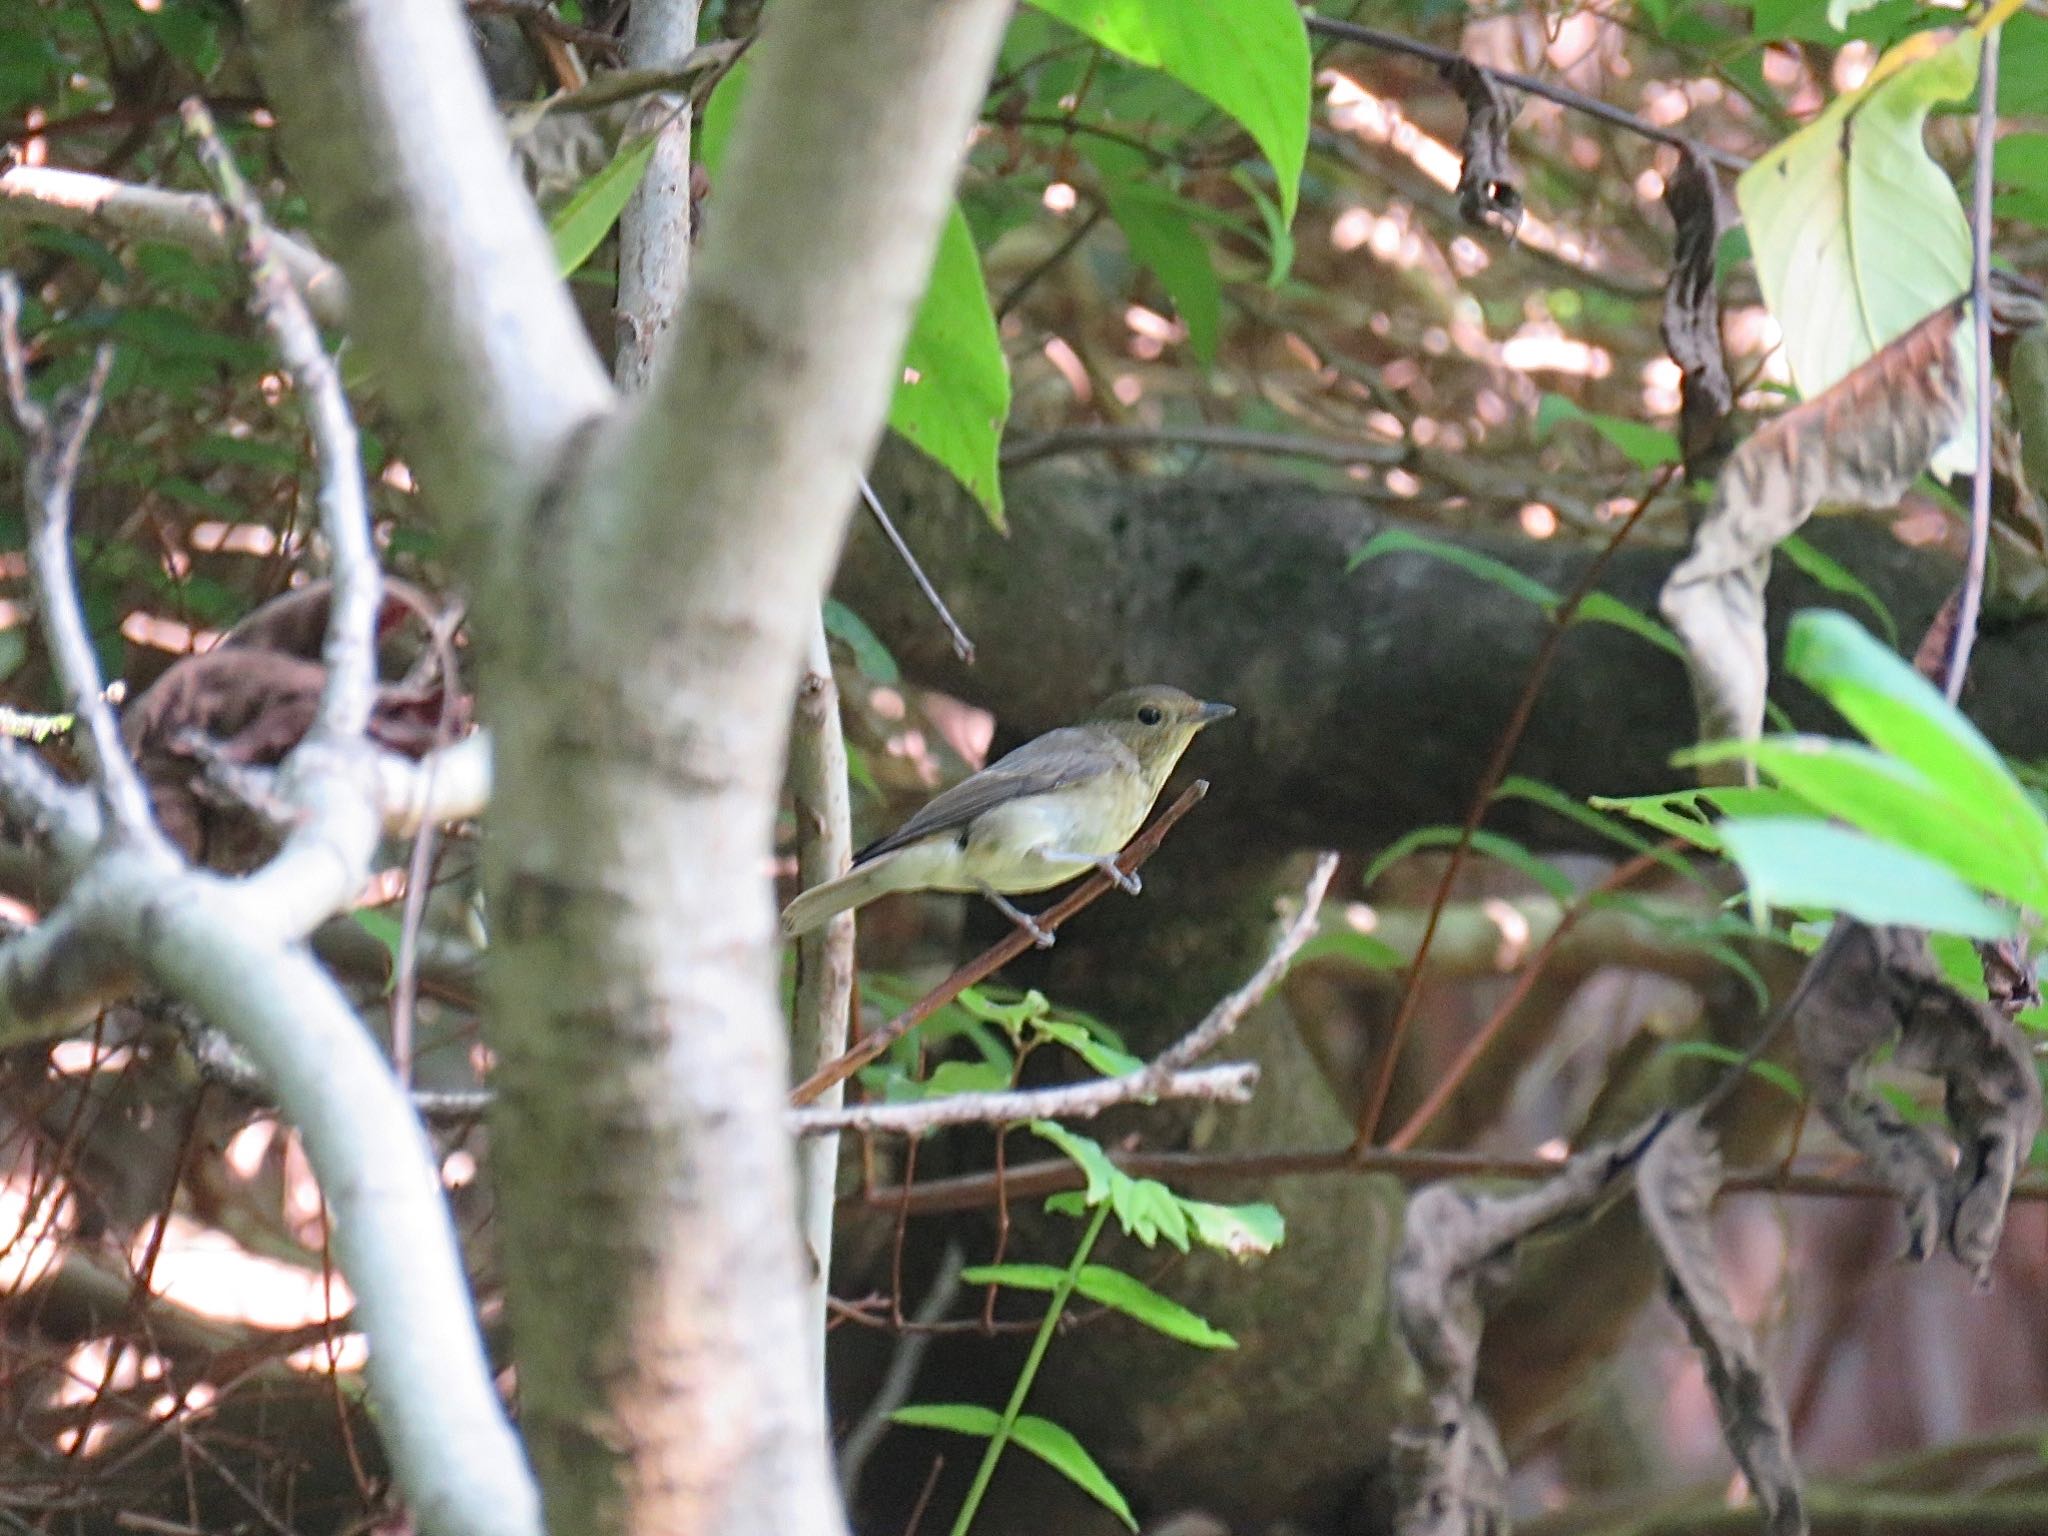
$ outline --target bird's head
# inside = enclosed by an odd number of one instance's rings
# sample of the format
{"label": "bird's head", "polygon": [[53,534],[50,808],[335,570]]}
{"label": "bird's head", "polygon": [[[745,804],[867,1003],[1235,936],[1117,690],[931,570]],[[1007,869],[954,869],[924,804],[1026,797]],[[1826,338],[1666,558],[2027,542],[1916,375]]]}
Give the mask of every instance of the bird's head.
{"label": "bird's head", "polygon": [[1109,732],[1129,746],[1145,766],[1163,779],[1196,734],[1205,726],[1236,713],[1231,705],[1202,701],[1179,689],[1168,685],[1148,685],[1120,692],[1103,701],[1091,712],[1086,723]]}

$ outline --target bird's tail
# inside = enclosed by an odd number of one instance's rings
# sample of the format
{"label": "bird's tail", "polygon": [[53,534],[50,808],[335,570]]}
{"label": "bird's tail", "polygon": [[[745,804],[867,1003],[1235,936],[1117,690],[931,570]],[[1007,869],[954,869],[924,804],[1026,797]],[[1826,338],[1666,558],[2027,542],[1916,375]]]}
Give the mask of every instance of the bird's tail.
{"label": "bird's tail", "polygon": [[816,930],[838,913],[858,907],[893,889],[885,874],[887,860],[883,859],[853,870],[845,875],[814,887],[798,895],[782,912],[780,923],[784,935],[794,937]]}

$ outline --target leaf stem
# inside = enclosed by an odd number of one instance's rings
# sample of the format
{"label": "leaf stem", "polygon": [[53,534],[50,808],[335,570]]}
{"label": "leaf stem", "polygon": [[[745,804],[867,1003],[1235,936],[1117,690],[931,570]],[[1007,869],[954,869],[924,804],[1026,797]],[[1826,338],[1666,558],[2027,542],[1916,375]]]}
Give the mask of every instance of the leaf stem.
{"label": "leaf stem", "polygon": [[1111,1208],[1106,1196],[1098,1205],[1063,1275],[1050,1293],[1047,1310],[1002,1415],[999,1426],[991,1437],[950,1536],[965,1536],[994,1473],[998,1459],[1009,1440],[1052,1337]]}

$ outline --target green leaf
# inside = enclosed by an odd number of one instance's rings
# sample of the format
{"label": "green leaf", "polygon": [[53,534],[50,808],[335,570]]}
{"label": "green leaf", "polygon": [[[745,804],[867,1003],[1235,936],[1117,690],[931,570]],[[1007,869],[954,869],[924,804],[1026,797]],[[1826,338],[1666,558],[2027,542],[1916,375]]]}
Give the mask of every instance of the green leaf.
{"label": "green leaf", "polygon": [[1121,56],[1167,74],[1226,112],[1243,126],[1275,169],[1284,224],[1292,222],[1306,150],[1311,102],[1311,59],[1306,29],[1292,0],[1033,0],[1036,6]]}
{"label": "green leaf", "polygon": [[1144,182],[1141,158],[1123,145],[1090,143],[1083,152],[1096,168],[1103,197],[1113,220],[1124,234],[1134,260],[1157,277],[1187,330],[1190,347],[1205,366],[1214,365],[1221,323],[1221,288],[1206,242],[1178,198]]}
{"label": "green leaf", "polygon": [[402,941],[402,924],[398,916],[380,909],[357,908],[350,914],[357,925],[384,948],[390,961],[383,986],[386,996],[396,986],[398,957]]}
{"label": "green leaf", "polygon": [[1749,758],[1775,781],[1826,813],[1882,840],[1933,859],[1964,880],[2038,910],[2048,910],[2048,867],[1979,818],[1976,804],[1956,798],[1911,765],[1859,744],[1814,736],[1772,737],[1756,743],[1714,743],[1680,754],[1674,761],[1691,764]]}
{"label": "green leaf", "polygon": [[1204,1349],[1237,1349],[1237,1340],[1183,1305],[1164,1296],[1133,1277],[1111,1267],[1089,1264],[1080,1269],[1075,1288],[1086,1298],[1125,1314],[1162,1334]]}
{"label": "green leaf", "polygon": [[1040,1018],[1030,1026],[1037,1033],[1070,1049],[1093,1070],[1104,1077],[1116,1077],[1142,1071],[1146,1064],[1139,1058],[1101,1041],[1079,1022],[1064,1019]]}
{"label": "green leaf", "polygon": [[1777,1063],[1765,1061],[1745,1061],[1743,1052],[1716,1042],[1697,1040],[1687,1040],[1668,1043],[1660,1054],[1682,1057],[1709,1059],[1728,1066],[1743,1066],[1746,1071],[1771,1084],[1798,1103],[1804,1103],[1806,1096],[1804,1088],[1796,1075]]}
{"label": "green leaf", "polygon": [[1547,438],[1560,422],[1571,421],[1586,424],[1621,452],[1640,469],[1653,470],[1679,462],[1680,450],[1676,437],[1668,431],[1626,418],[1588,411],[1570,399],[1554,393],[1546,393],[1540,400],[1535,422],[1538,439]]}
{"label": "green leaf", "polygon": [[1648,855],[1683,877],[1696,881],[1703,877],[1677,852],[1659,846],[1609,815],[1604,815],[1544,782],[1520,775],[1510,775],[1500,783],[1492,797],[1495,801],[1522,800],[1539,806],[1637,854]]}
{"label": "green leaf", "polygon": [[567,277],[581,268],[612,230],[639,183],[651,159],[660,129],[656,129],[625,140],[610,160],[583,183],[555,213],[549,226],[558,274]]}
{"label": "green leaf", "polygon": [[860,672],[871,681],[884,686],[896,686],[901,680],[900,670],[892,654],[860,616],[839,600],[827,597],[822,609],[823,624],[828,635],[846,646]]}
{"label": "green leaf", "polygon": [[1183,1198],[1180,1202],[1196,1241],[1204,1246],[1241,1260],[1264,1256],[1280,1245],[1285,1237],[1285,1220],[1276,1207],[1264,1201],[1235,1205],[1224,1205]]}
{"label": "green leaf", "polygon": [[891,1413],[890,1422],[906,1426],[946,1430],[988,1438],[996,1434],[1001,1426],[1001,1416],[996,1411],[979,1405],[959,1404],[913,1404],[904,1406]]}
{"label": "green leaf", "polygon": [[1116,1179],[1111,1182],[1109,1194],[1111,1207],[1124,1231],[1149,1248],[1161,1237],[1185,1254],[1189,1248],[1188,1220],[1177,1197],[1164,1185],[1153,1179],[1135,1179],[1116,1169]]}
{"label": "green leaf", "polygon": [[1128,1177],[1114,1166],[1099,1144],[1052,1121],[1040,1120],[1029,1123],[1032,1133],[1049,1142],[1075,1162],[1085,1174],[1086,1187],[1082,1194],[1083,1203],[1091,1208],[1108,1197],[1112,1186],[1119,1181],[1128,1182]]}
{"label": "green leaf", "polygon": [[1666,625],[1629,606],[1607,592],[1593,591],[1583,595],[1573,615],[1573,623],[1602,623],[1623,629],[1659,649],[1683,659],[1686,655],[1683,645]]}
{"label": "green leaf", "polygon": [[1972,807],[1972,814],[2021,855],[2037,863],[2048,862],[2048,821],[1990,743],[1926,679],[1842,613],[1810,610],[1794,617],[1783,658],[1786,670],[1815,689],[1874,745],[1914,766],[1952,801]]}
{"label": "green leaf", "polygon": [[1856,601],[1868,610],[1894,649],[1898,643],[1898,633],[1892,616],[1881,598],[1852,572],[1816,547],[1802,535],[1793,534],[1780,541],[1776,549],[1810,579],[1827,590]]}
{"label": "green leaf", "polygon": [[[1530,852],[1514,839],[1482,829],[1472,833],[1471,850],[1512,866],[1560,901],[1569,901],[1576,892],[1571,879],[1558,868]],[[1426,848],[1455,846],[1460,839],[1462,829],[1445,826],[1432,826],[1412,830],[1380,853],[1366,869],[1360,884],[1368,886],[1389,868],[1412,853]]]}
{"label": "green leaf", "polygon": [[1417,553],[1439,559],[1529,602],[1548,614],[1554,613],[1560,601],[1556,593],[1542,583],[1499,560],[1446,541],[1430,538],[1405,528],[1387,528],[1378,533],[1349,559],[1346,570],[1354,570],[1368,561],[1394,553]]}
{"label": "green leaf", "polygon": [[[1963,209],[1949,176],[1927,154],[1921,130],[1933,104],[1967,97],[1975,83],[1979,38],[1966,31],[1944,46],[1934,34],[1916,34],[1881,59],[1865,87],[1838,97],[1817,119],[1779,144],[1738,179],[1737,192],[1767,306],[1782,329],[1786,362],[1803,396],[1814,398],[1935,309],[1954,300],[1970,283],[1970,240]],[[1962,358],[1964,379],[1972,377],[1968,356]]]}
{"label": "green leaf", "polygon": [[889,417],[889,426],[949,471],[978,500],[997,529],[1005,527],[998,454],[1011,396],[1009,373],[978,255],[964,217],[956,203],[948,214],[925,295],[913,321]]}
{"label": "green leaf", "polygon": [[1946,869],[1921,855],[1877,841],[1861,833],[1814,820],[1766,818],[1725,821],[1719,830],[1729,855],[1741,868],[1754,898],[1772,907],[1837,911],[1872,924],[1901,924],[1983,938],[2004,936],[2015,928],[2013,916],[1990,905]]}
{"label": "green leaf", "polygon": [[1287,214],[1263,190],[1249,174],[1239,170],[1231,179],[1251,200],[1261,216],[1269,259],[1269,270],[1265,280],[1267,288],[1277,290],[1285,284],[1297,251]]}
{"label": "green leaf", "polygon": [[[1163,1334],[1205,1349],[1235,1349],[1236,1340],[1187,1308],[1163,1296],[1127,1274],[1106,1266],[1084,1265],[1076,1279],[1076,1290],[1090,1300],[1124,1313]],[[1019,1289],[1042,1292],[1052,1292],[1065,1278],[1066,1270],[1050,1265],[1008,1264],[969,1267],[961,1275],[968,1285],[1000,1284]]]}
{"label": "green leaf", "polygon": [[1112,1512],[1129,1530],[1136,1531],[1138,1526],[1124,1497],[1074,1436],[1061,1426],[1037,1416],[1022,1413],[1014,1423],[1010,1433],[1014,1442],[1054,1468]]}

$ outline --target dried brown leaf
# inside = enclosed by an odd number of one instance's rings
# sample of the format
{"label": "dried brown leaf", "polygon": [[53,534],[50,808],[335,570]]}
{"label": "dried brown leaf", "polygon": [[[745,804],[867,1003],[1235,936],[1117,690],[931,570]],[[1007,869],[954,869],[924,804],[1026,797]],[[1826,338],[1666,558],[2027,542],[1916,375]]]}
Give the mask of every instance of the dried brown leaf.
{"label": "dried brown leaf", "polygon": [[1518,1243],[1547,1226],[1582,1213],[1598,1200],[1647,1134],[1640,1131],[1620,1143],[1592,1149],[1566,1162],[1555,1177],[1535,1189],[1512,1195],[1487,1195],[1448,1182],[1419,1189],[1407,1205],[1403,1242],[1391,1275],[1394,1323],[1425,1384],[1427,1416],[1396,1431],[1392,1440],[1398,1536],[1490,1536],[1506,1532],[1507,1462],[1495,1428],[1475,1398],[1475,1381],[1486,1312],[1511,1279]]}
{"label": "dried brown leaf", "polygon": [[1462,165],[1456,190],[1462,218],[1474,226],[1495,228],[1513,237],[1526,211],[1519,181],[1510,161],[1507,134],[1516,110],[1513,96],[1487,71],[1463,58],[1446,61],[1440,68],[1441,77],[1460,94],[1468,113],[1461,144]]}
{"label": "dried brown leaf", "polygon": [[1699,1352],[1727,1444],[1764,1515],[1767,1536],[1803,1536],[1808,1529],[1786,1413],[1760,1363],[1752,1336],[1734,1311],[1719,1275],[1709,1218],[1723,1176],[1719,1154],[1696,1109],[1675,1116],[1644,1154],[1637,1178],[1638,1204],[1665,1263],[1667,1296]]}
{"label": "dried brown leaf", "polygon": [[1963,426],[1968,396],[1955,345],[1960,303],[1934,312],[1821,395],[1767,422],[1738,447],[1717,476],[1713,503],[1695,534],[1692,549],[1666,580],[1659,607],[1688,650],[1702,737],[1755,737],[1761,732],[1768,676],[1765,654],[1764,593],[1773,547],[1800,527],[1818,506],[1887,507],[1896,504],[1941,446]]}
{"label": "dried brown leaf", "polygon": [[1673,263],[1666,287],[1661,329],[1666,348],[1681,370],[1680,444],[1688,480],[1707,480],[1719,471],[1731,448],[1730,413],[1734,402],[1721,333],[1721,310],[1715,271],[1716,252],[1726,222],[1714,170],[1697,145],[1684,145],[1679,161],[1663,197],[1676,229]]}
{"label": "dried brown leaf", "polygon": [[[2042,1121],[2042,1091],[2025,1039],[2001,1006],[1965,996],[1948,983],[1920,930],[1844,922],[1836,960],[1817,981],[1798,1017],[1797,1029],[1814,1102],[1838,1133],[1860,1150],[1903,1201],[1910,1255],[1921,1259],[1942,1245],[1984,1285],[2001,1236],[2012,1187]],[[1952,1141],[1928,1127],[1909,1123],[1866,1085],[1873,1057],[1882,1047],[1895,1044],[1893,1062],[1940,1078]]]}

